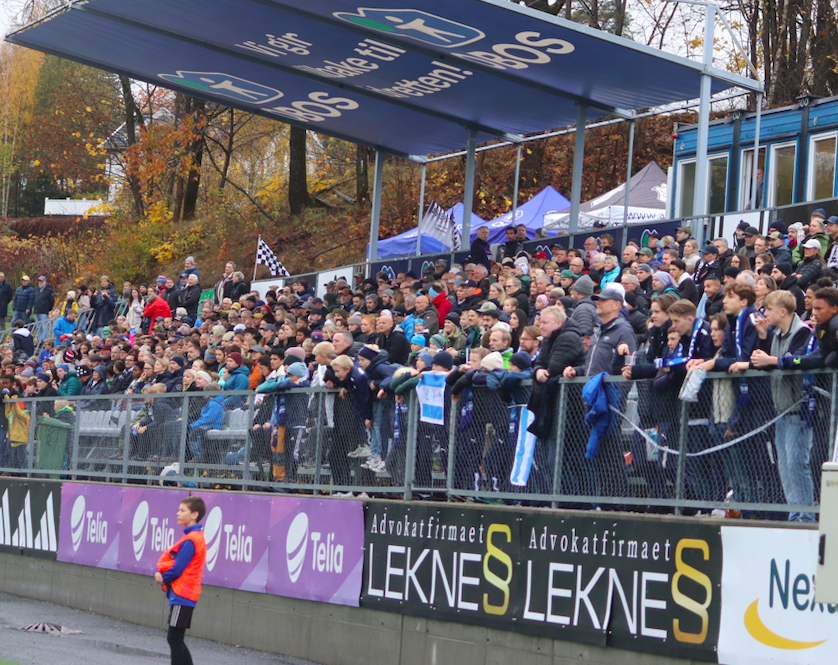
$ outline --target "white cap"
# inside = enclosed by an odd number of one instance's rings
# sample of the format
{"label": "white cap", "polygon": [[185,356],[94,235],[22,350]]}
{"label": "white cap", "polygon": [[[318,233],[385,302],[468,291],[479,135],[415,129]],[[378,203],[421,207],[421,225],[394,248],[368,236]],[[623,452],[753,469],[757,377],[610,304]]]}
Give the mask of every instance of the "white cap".
{"label": "white cap", "polygon": [[803,225],[801,222],[797,222],[793,224],[791,224],[788,228],[788,230],[795,230],[799,232],[803,230]]}
{"label": "white cap", "polygon": [[804,248],[813,249],[818,249],[820,250],[822,246],[820,240],[813,238],[806,241],[803,246]]}

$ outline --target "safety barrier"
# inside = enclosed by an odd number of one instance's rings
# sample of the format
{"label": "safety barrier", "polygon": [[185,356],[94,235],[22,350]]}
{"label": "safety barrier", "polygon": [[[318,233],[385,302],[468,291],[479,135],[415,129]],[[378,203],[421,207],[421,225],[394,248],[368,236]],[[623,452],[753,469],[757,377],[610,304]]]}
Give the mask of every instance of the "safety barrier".
{"label": "safety barrier", "polygon": [[[172,474],[171,481],[185,487],[265,488],[321,493],[365,492],[379,496],[471,500],[587,508],[604,507],[649,511],[743,510],[755,516],[813,518],[819,511],[816,477],[821,464],[834,457],[838,407],[838,373],[821,370],[804,375],[798,372],[747,372],[736,375],[710,373],[694,402],[680,401],[663,371],[654,380],[632,381],[607,376],[603,384],[611,408],[586,424],[589,408],[581,395],[586,379],[557,380],[542,384],[506,379],[500,386],[472,385],[452,397],[450,387],[439,393],[443,407],[431,418],[412,389],[402,396],[373,400],[372,419],[365,423],[348,393],[324,388],[296,388],[275,394],[230,391],[210,394],[199,392],[60,398],[22,398],[30,417],[27,441],[11,442],[0,463],[4,472],[120,482],[158,482],[162,473]],[[741,399],[746,385],[750,400]],[[772,388],[772,378],[783,380]]]}

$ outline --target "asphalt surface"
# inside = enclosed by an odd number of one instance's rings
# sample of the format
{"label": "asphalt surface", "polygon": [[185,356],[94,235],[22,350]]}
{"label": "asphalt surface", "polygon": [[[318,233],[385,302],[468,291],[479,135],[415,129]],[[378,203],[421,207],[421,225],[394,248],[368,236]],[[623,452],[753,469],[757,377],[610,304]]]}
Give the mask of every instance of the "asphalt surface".
{"label": "asphalt surface", "polygon": [[[0,593],[0,665],[8,661],[14,665],[46,665],[59,663],[63,665],[166,665],[170,657],[164,628],[153,629],[83,611],[52,604]],[[238,665],[315,665],[311,661],[222,644],[208,640],[190,637],[187,630],[186,642],[192,654],[194,662],[203,665],[229,665],[232,661]],[[82,633],[59,636],[15,630],[23,626],[40,622],[57,624]]]}

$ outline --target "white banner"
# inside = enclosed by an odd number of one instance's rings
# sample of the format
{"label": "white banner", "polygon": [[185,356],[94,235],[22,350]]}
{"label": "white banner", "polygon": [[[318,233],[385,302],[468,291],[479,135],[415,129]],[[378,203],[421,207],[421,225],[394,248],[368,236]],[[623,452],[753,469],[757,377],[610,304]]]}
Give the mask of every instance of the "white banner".
{"label": "white banner", "polygon": [[722,606],[718,652],[719,663],[723,665],[765,665],[769,663],[784,665],[827,665],[835,662],[838,643],[838,614],[835,607],[815,603],[814,583],[817,557],[818,532],[814,530],[735,527],[721,527],[724,557],[722,579]]}

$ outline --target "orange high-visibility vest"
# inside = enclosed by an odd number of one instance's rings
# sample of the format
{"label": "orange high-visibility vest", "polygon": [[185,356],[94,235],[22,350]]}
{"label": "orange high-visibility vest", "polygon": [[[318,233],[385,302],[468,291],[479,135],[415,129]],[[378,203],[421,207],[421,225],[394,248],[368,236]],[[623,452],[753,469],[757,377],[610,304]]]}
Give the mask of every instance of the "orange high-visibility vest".
{"label": "orange high-visibility vest", "polygon": [[177,595],[193,602],[197,602],[201,593],[201,580],[206,557],[206,544],[203,530],[196,530],[186,534],[174,545],[161,556],[158,562],[158,572],[162,573],[170,569],[174,566],[176,556],[182,544],[188,540],[192,541],[195,549],[195,554],[181,576],[172,581],[170,585],[173,592]]}

